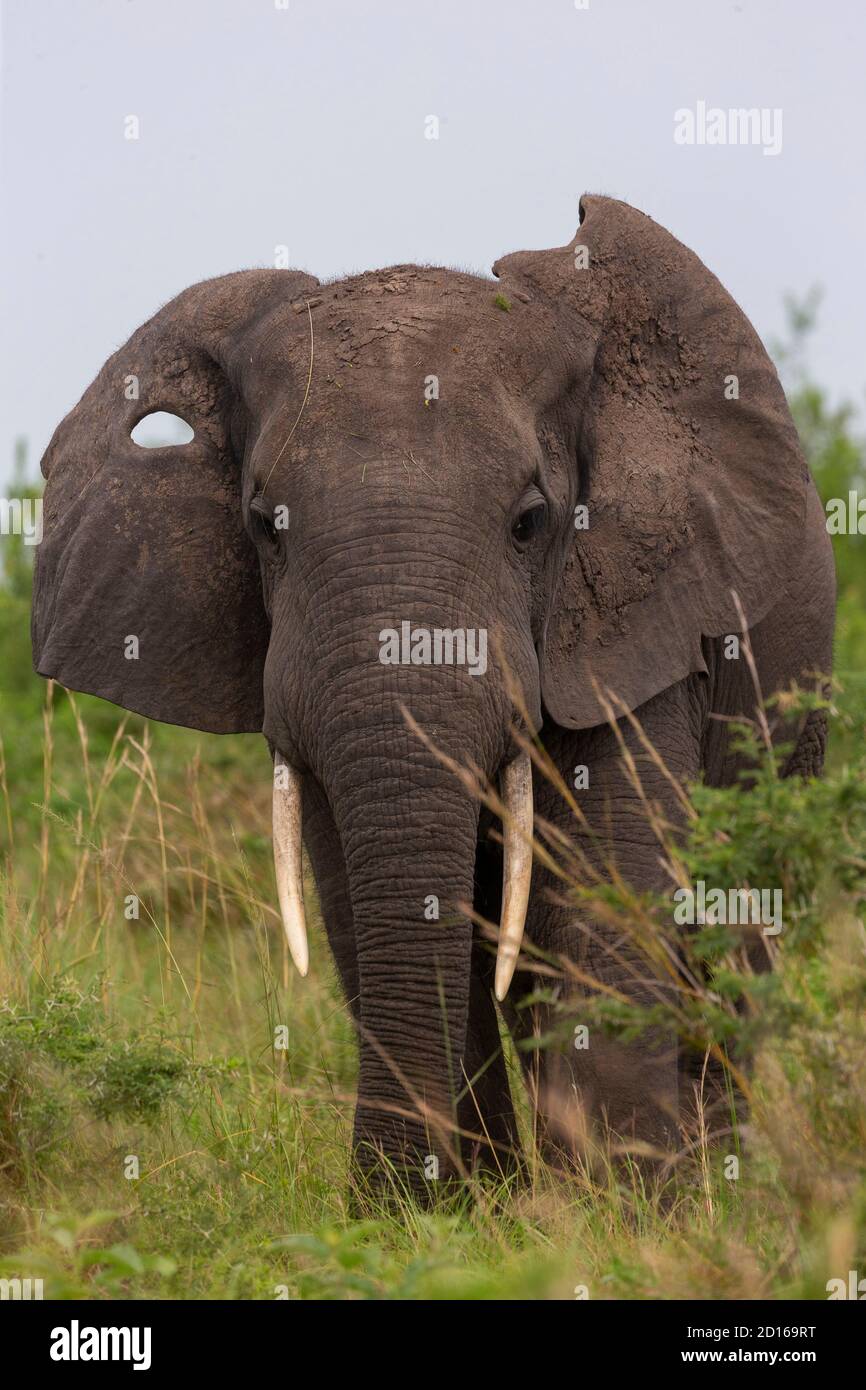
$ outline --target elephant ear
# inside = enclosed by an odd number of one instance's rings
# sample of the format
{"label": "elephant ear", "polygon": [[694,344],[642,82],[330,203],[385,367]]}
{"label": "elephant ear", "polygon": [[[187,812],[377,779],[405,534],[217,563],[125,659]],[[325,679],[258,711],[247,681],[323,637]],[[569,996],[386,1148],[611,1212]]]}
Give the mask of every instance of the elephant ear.
{"label": "elephant ear", "polygon": [[[318,282],[294,271],[245,271],[196,285],[176,298],[134,334],[108,362],[78,404],[57,429],[41,464],[47,481],[43,506],[43,535],[35,566],[32,635],[35,668],[40,674],[152,718],[212,732],[260,731],[263,717],[262,674],[269,636],[256,551],[243,529],[240,464],[232,443],[232,420],[239,406],[223,367],[246,327],[273,301],[296,298]],[[158,448],[141,448],[129,435],[144,417],[159,410],[181,416],[195,432],[190,443]]]}
{"label": "elephant ear", "polygon": [[584,379],[572,393],[577,454],[571,501],[586,505],[586,513],[577,512],[541,653],[542,692],[553,719],[569,728],[591,727],[606,718],[596,690],[612,690],[631,710],[690,673],[706,671],[701,638],[742,631],[737,599],[751,627],[779,600],[803,533],[809,474],[777,374],[754,329],[714,276],[693,254],[650,219],[624,203],[590,196],[581,201],[581,224],[571,244],[555,251],[517,253],[498,262],[493,271],[520,284],[525,298],[544,301],[554,311],[564,353]]}

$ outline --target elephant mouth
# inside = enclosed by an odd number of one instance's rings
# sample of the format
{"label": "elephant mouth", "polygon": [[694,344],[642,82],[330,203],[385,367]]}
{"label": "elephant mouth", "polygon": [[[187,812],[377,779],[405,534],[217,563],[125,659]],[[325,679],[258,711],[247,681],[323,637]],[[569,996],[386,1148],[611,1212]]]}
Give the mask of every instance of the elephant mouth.
{"label": "elephant mouth", "polygon": [[[522,943],[531,884],[533,817],[532,771],[530,757],[523,751],[501,771],[499,781],[503,815],[503,889],[494,988],[497,1001],[505,1000],[515,970]],[[279,904],[289,951],[301,977],[308,975],[309,952],[303,894],[302,815],[302,775],[277,751],[274,761],[272,828],[275,869]]]}

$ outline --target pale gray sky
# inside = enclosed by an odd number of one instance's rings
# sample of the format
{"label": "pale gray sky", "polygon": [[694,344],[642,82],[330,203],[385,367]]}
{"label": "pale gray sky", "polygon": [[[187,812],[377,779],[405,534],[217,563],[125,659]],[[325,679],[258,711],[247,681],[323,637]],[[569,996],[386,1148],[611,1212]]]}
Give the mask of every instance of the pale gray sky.
{"label": "pale gray sky", "polygon": [[[2,385],[0,482],[9,476],[14,437],[29,436],[32,472],[52,430],[109,355],[143,319],[188,283],[237,268],[273,264],[274,246],[287,243],[293,263],[323,277],[412,259],[484,270],[508,250],[563,244],[576,228],[578,197],[586,190],[617,195],[649,213],[699,254],[744,307],[765,341],[783,328],[782,295],[821,282],[826,291],[811,364],[833,393],[863,399],[866,371],[862,346],[866,7],[858,0],[590,0],[586,11],[567,0],[292,0],[284,10],[271,0],[5,0],[2,12]],[[751,145],[678,145],[674,140],[674,111],[707,107],[782,109],[782,149],[775,157]],[[129,114],[141,122],[138,141],[123,138]],[[424,138],[429,114],[440,118],[440,139]]]}

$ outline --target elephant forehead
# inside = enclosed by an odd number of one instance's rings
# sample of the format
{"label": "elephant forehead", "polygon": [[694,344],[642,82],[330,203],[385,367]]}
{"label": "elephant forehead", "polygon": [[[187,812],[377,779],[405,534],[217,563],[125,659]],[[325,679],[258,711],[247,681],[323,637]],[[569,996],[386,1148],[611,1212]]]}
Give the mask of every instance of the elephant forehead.
{"label": "elephant forehead", "polygon": [[256,473],[270,474],[273,459],[280,457],[272,476],[273,482],[286,482],[301,469],[311,466],[320,476],[340,482],[357,471],[368,484],[388,477],[404,484],[408,479],[447,482],[452,494],[472,489],[473,482],[514,481],[516,486],[534,471],[540,447],[530,419],[525,419],[499,391],[473,392],[463,382],[458,390],[437,398],[419,377],[410,389],[396,389],[382,379],[370,380],[360,372],[344,377],[314,379],[299,415],[292,401],[272,418],[256,449]]}
{"label": "elephant forehead", "polygon": [[[401,471],[453,469],[452,488],[495,466],[499,476],[519,483],[537,462],[539,446],[535,428],[537,400],[523,385],[539,378],[535,341],[540,337],[538,313],[522,301],[497,303],[496,283],[453,271],[400,267],[321,287],[269,322],[254,359],[257,403],[268,425],[260,438],[256,469],[279,482],[280,474],[308,461],[342,476],[346,468],[396,465]],[[268,458],[280,457],[273,475]]]}
{"label": "elephant forehead", "polygon": [[[429,373],[458,367],[466,370],[468,350],[483,339],[484,283],[444,272],[438,276],[417,272],[412,278],[395,282],[374,280],[372,291],[365,276],[341,289],[338,285],[324,320],[323,348],[331,355],[337,369],[351,370],[367,367],[415,377],[424,369]],[[383,287],[391,282],[407,287],[391,294]],[[453,362],[463,354],[465,362]]]}
{"label": "elephant forehead", "polygon": [[451,394],[468,387],[482,387],[485,381],[513,372],[515,359],[529,350],[538,311],[517,300],[512,304],[491,280],[452,270],[406,266],[364,274],[317,288],[315,293],[278,307],[258,325],[253,353],[255,365],[267,378],[304,380],[312,354],[316,381],[339,381],[344,387],[354,373],[393,392],[414,390],[420,381],[433,391],[446,380]]}

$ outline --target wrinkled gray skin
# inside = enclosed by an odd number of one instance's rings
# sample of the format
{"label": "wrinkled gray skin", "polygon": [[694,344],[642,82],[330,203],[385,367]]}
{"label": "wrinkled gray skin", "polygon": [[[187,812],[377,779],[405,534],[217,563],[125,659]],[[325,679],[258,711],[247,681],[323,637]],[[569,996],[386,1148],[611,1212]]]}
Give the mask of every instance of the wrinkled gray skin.
{"label": "wrinkled gray skin", "polygon": [[[38,559],[33,628],[38,671],[156,718],[218,732],[257,729],[303,776],[305,838],[342,984],[358,1025],[361,1066],[354,1136],[358,1163],[376,1177],[382,1153],[422,1191],[424,1155],[438,1155],[441,1180],[459,1169],[452,1138],[417,1116],[420,1102],[484,1141],[463,1140],[461,1161],[508,1168],[518,1147],[491,986],[493,955],[455,905],[468,900],[497,920],[502,860],[475,799],[405,723],[403,705],[444,753],[495,778],[515,752],[505,664],[522,687],[530,720],[569,783],[578,764],[590,769],[579,803],[599,841],[586,849],[641,889],[664,888],[656,844],[598,703],[595,684],[618,692],[675,776],[726,784],[736,773],[721,715],[753,714],[756,695],[744,661],[724,659],[723,637],[741,630],[731,590],[742,600],[764,694],[830,671],[835,579],[823,517],[774,371],[751,327],[711,274],[669,234],[625,204],[589,197],[570,246],[508,256],[495,267],[500,284],[442,269],[398,267],[323,286],[297,271],[250,271],[199,284],[168,305],[116,354],[57,432],[46,455],[45,538]],[[574,1145],[582,1114],[626,1137],[675,1144],[682,1081],[672,1038],[630,1048],[593,1036],[589,1050],[543,1054],[534,1081],[549,1142]],[[527,923],[529,940],[629,994],[651,993],[647,970],[611,932],[548,900],[550,884],[536,865]],[[484,628],[491,634],[488,673],[474,677],[463,666],[383,666],[378,634],[405,621],[430,628]],[[188,446],[143,452],[128,435],[152,410],[176,411],[196,430]],[[776,734],[799,741],[786,771],[819,772],[825,737],[820,715]],[[542,1010],[516,1010],[535,977],[519,968],[504,1009],[515,1034],[546,1026]],[[545,782],[535,777],[536,812],[575,836],[573,817]],[[644,759],[645,788],[675,820],[678,810],[668,781]],[[124,637],[139,635],[140,660],[124,660]],[[424,919],[429,894],[440,898],[440,921]],[[271,526],[278,506],[289,507],[288,530]],[[589,529],[574,528],[575,506],[587,505]],[[438,376],[439,399],[424,400],[428,376]],[[125,399],[129,375],[139,377],[139,399]],[[630,725],[620,721],[625,743],[641,754]]]}

